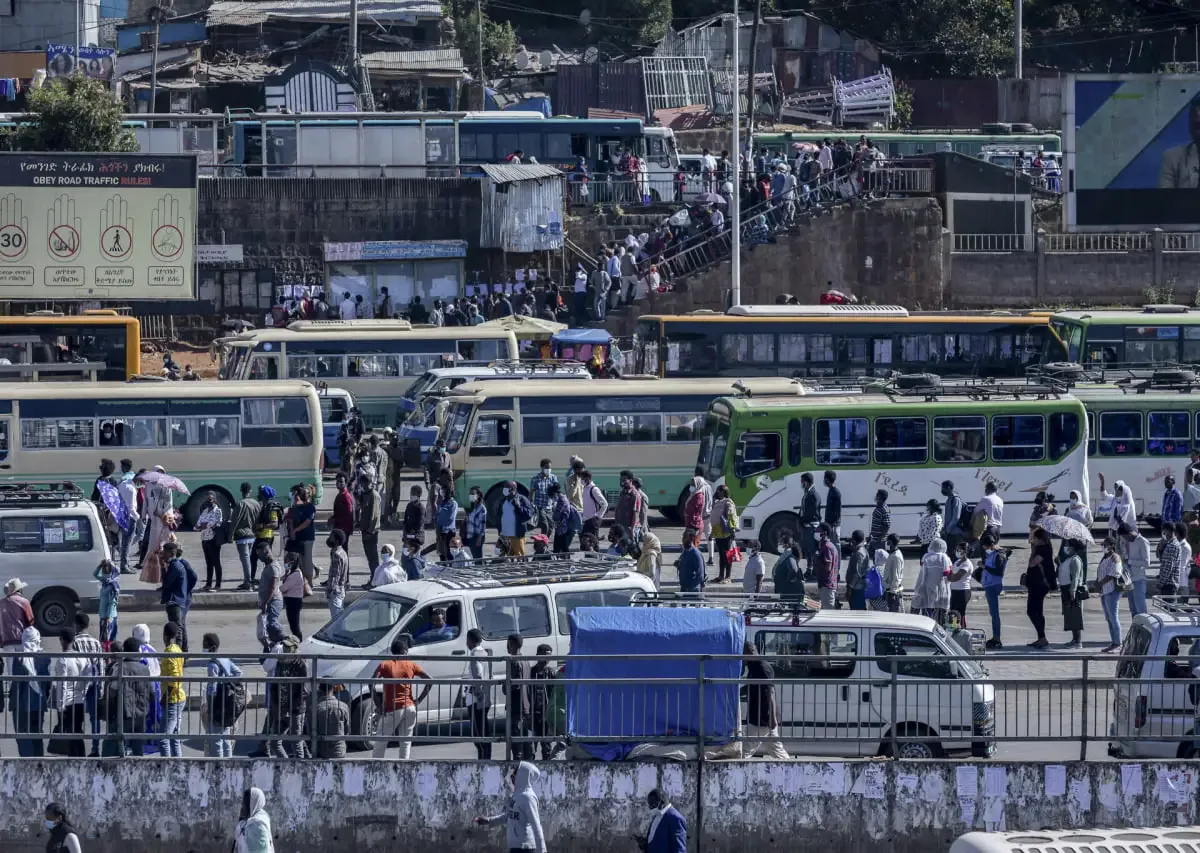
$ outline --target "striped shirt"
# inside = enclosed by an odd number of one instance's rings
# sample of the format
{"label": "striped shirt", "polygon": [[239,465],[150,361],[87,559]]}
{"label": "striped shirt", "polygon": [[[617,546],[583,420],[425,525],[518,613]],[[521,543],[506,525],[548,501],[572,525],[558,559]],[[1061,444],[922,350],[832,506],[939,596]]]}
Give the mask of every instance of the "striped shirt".
{"label": "striped shirt", "polygon": [[890,531],[890,511],[886,504],[878,505],[873,509],[871,520],[870,535],[871,540],[880,540],[885,538]]}
{"label": "striped shirt", "polygon": [[99,641],[86,632],[77,634],[71,646],[71,650],[78,653],[86,658],[91,668],[90,672],[80,673],[84,675],[100,676],[104,674],[103,659],[104,655],[103,648]]}
{"label": "striped shirt", "polygon": [[1179,541],[1173,540],[1163,542],[1160,560],[1159,583],[1177,585],[1181,574],[1183,557]]}
{"label": "striped shirt", "polygon": [[1162,522],[1167,523],[1172,523],[1182,521],[1183,505],[1183,501],[1181,493],[1176,488],[1166,489],[1162,500],[1161,517]]}

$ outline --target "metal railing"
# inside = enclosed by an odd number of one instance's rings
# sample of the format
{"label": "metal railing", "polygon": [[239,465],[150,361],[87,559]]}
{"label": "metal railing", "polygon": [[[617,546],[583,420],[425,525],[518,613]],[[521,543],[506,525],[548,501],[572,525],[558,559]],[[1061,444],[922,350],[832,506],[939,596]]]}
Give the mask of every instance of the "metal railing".
{"label": "metal railing", "polygon": [[[1008,743],[1066,745],[1069,756],[1087,759],[1089,746],[1110,744],[1145,757],[1193,758],[1195,706],[1187,688],[1197,684],[1185,659],[1072,655],[1036,656],[1077,670],[1037,676],[1029,655],[989,655],[985,658],[931,654],[876,656],[845,654],[758,657],[774,667],[774,678],[765,681],[736,676],[744,657],[644,655],[647,670],[679,672],[671,677],[607,678],[579,676],[581,670],[628,656],[571,656],[565,659],[489,656],[483,664],[486,679],[469,679],[464,656],[422,657],[417,647],[409,659],[428,670],[459,670],[454,677],[373,679],[374,663],[364,659],[353,676],[330,677],[330,668],[352,666],[346,658],[270,655],[276,674],[247,674],[235,679],[245,687],[246,709],[233,723],[212,712],[223,680],[188,670],[214,659],[209,655],[187,655],[179,702],[171,702],[172,683],[108,656],[104,674],[71,676],[77,699],[61,709],[59,680],[44,673],[58,655],[32,655],[37,676],[13,675],[17,655],[6,654],[0,741],[16,741],[18,756],[99,754],[125,756],[203,751],[222,756],[339,757],[349,750],[373,748],[379,756],[383,739],[412,745],[473,744],[476,758],[492,757],[492,746],[503,744],[503,757],[587,757],[595,745],[670,746],[684,758],[737,757],[765,746],[772,756],[824,753],[922,758],[957,752],[985,758]],[[980,666],[1019,661],[1030,674],[1017,678],[990,677]],[[1162,660],[1167,678],[1141,678],[1144,663]],[[429,688],[414,712],[386,713],[407,704],[409,690],[418,697]],[[767,726],[768,690],[772,694],[778,727]],[[523,714],[506,713],[519,700]],[[487,701],[471,702],[472,688]],[[161,662],[170,655],[140,655]],[[787,640],[788,628],[773,635]]]}
{"label": "metal railing", "polygon": [[954,234],[953,253],[1005,253],[1033,251],[1033,242],[1024,234]]}
{"label": "metal railing", "polygon": [[1092,233],[1044,234],[1044,247],[1047,252],[1080,253],[1148,252],[1153,250],[1153,233]]}

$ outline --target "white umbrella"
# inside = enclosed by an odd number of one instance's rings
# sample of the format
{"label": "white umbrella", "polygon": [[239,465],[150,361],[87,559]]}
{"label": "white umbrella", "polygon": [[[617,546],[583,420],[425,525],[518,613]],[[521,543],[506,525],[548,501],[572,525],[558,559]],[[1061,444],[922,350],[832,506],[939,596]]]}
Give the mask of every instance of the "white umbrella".
{"label": "white umbrella", "polygon": [[191,495],[190,491],[186,485],[178,478],[162,472],[154,471],[147,471],[139,476],[144,482],[157,484],[163,486],[169,490],[179,492],[186,495]]}
{"label": "white umbrella", "polygon": [[1034,522],[1034,526],[1039,527],[1052,536],[1070,540],[1076,540],[1091,544],[1096,544],[1093,539],[1089,527],[1078,520],[1060,514],[1049,514]]}

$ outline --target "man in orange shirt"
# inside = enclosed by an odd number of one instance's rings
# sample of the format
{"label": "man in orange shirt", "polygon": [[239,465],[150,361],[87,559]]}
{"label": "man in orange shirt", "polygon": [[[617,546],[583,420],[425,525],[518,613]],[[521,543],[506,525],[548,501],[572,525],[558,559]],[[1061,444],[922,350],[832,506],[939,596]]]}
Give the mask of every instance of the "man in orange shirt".
{"label": "man in orange shirt", "polygon": [[[410,759],[413,732],[417,721],[417,707],[426,697],[432,685],[428,683],[414,700],[412,683],[383,683],[382,690],[383,697],[378,739],[373,750],[373,758],[385,758],[390,738],[400,737],[400,760]],[[428,681],[430,677],[416,664],[406,657],[409,651],[410,639],[407,634],[402,634],[392,641],[391,649],[394,659],[380,663],[373,677],[386,680],[397,679],[410,680],[420,678]]]}

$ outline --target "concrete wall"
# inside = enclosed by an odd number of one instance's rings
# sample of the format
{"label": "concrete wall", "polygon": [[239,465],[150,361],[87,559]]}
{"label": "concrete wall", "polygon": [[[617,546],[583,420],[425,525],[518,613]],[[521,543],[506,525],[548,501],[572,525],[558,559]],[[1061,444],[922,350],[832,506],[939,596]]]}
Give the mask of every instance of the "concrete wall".
{"label": "concrete wall", "polygon": [[[337,763],[195,760],[9,760],[0,765],[0,788],[6,803],[0,815],[0,848],[7,853],[34,853],[45,848],[40,814],[47,800],[65,803],[89,853],[228,853],[243,789],[251,784],[265,790],[279,853],[356,853],[397,850],[464,853],[503,849],[503,830],[472,827],[472,816],[501,812],[507,795],[506,767],[499,763],[346,761]],[[1067,765],[937,762],[754,763],[707,763],[702,775],[704,853],[774,850],[830,853],[912,853],[945,850],[952,839],[968,830],[1196,824],[1198,774],[1193,764],[1076,763]],[[690,823],[692,844],[696,850],[696,765],[552,763],[543,764],[538,790],[549,850],[577,853],[620,853],[634,848],[628,836],[645,831],[649,816],[643,798],[655,786],[663,787]]]}
{"label": "concrete wall", "polygon": [[1089,253],[1081,252],[1046,252],[1040,239],[1035,252],[951,254],[948,272],[947,307],[966,309],[1070,305],[1091,306],[1139,305],[1146,303],[1145,288],[1152,286],[1158,288],[1161,295],[1170,289],[1172,302],[1192,305],[1200,288],[1200,268],[1196,253],[1148,251]]}
{"label": "concrete wall", "polygon": [[198,244],[242,243],[246,262],[237,266],[273,271],[276,284],[323,283],[323,243],[460,238],[468,241],[468,268],[478,262],[481,208],[481,182],[477,179],[284,179],[232,178],[200,182],[197,239]]}

